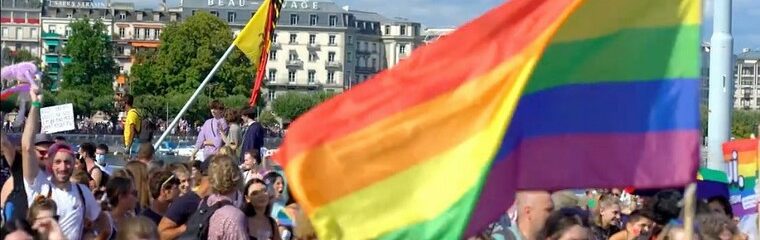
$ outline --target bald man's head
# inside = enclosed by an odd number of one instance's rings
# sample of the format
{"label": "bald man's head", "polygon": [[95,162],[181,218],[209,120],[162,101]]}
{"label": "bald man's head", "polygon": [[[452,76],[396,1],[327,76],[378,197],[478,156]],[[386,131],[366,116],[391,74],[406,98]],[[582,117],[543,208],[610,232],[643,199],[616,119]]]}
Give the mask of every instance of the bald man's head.
{"label": "bald man's head", "polygon": [[543,227],[548,217],[553,210],[554,206],[549,192],[545,191],[522,191],[517,193],[516,197],[518,217],[517,221],[518,223],[518,227],[525,238],[530,239],[534,239]]}

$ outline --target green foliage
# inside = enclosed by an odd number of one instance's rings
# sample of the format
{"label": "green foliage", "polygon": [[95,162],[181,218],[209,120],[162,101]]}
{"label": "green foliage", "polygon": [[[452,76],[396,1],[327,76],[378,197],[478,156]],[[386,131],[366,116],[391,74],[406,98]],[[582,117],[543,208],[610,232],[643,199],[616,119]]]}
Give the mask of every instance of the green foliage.
{"label": "green foliage", "polygon": [[279,123],[277,118],[272,111],[268,110],[265,110],[261,112],[262,113],[258,116],[258,120],[263,126],[268,127],[270,127],[274,126]]}
{"label": "green foliage", "polygon": [[732,125],[732,136],[739,138],[749,138],[752,133],[757,134],[758,127],[760,124],[760,111],[734,110],[733,114]]}
{"label": "green foliage", "polygon": [[248,106],[248,97],[247,97],[243,95],[231,95],[224,98],[220,99],[224,105],[227,109],[240,109]]}
{"label": "green foliage", "polygon": [[54,96],[55,101],[55,105],[58,105],[70,103],[73,104],[73,109],[76,115],[80,114],[89,115],[92,109],[91,104],[93,97],[91,93],[80,89],[74,88],[64,88],[57,92]]}
{"label": "green foliage", "polygon": [[97,111],[102,111],[106,113],[111,114],[117,113],[116,109],[114,107],[114,96],[110,95],[99,95],[101,96],[96,96],[92,99],[91,106],[91,110],[93,114]]}
{"label": "green foliage", "polygon": [[[160,95],[167,95],[192,92],[196,89],[231,44],[233,39],[232,32],[227,24],[215,16],[202,12],[188,18],[184,22],[171,24],[165,27],[161,36],[161,42],[157,54],[138,56],[138,63],[133,66],[131,74],[133,94],[137,96],[145,94]],[[203,92],[213,98],[221,98],[231,95],[247,95],[250,90],[254,70],[249,61],[239,50],[235,49],[230,55]]]}
{"label": "green foliage", "polygon": [[22,62],[32,61],[38,66],[40,65],[41,59],[33,55],[32,53],[25,49],[22,49],[14,52],[10,48],[4,47],[0,52],[0,65],[6,66]]}
{"label": "green foliage", "polygon": [[62,74],[63,78],[62,85],[62,89],[77,89],[97,96],[114,94],[111,88],[114,77],[118,70],[117,64],[113,59],[113,48],[109,37],[106,33],[108,28],[99,20],[95,20],[92,25],[90,20],[85,18],[71,23],[70,25],[72,32],[64,49],[64,53],[72,57],[72,62],[68,64],[64,65]]}
{"label": "green foliage", "polygon": [[310,109],[335,95],[334,93],[321,92],[315,93],[308,93],[288,92],[276,98],[272,104],[272,108],[275,114],[284,120],[294,120],[302,114]]}

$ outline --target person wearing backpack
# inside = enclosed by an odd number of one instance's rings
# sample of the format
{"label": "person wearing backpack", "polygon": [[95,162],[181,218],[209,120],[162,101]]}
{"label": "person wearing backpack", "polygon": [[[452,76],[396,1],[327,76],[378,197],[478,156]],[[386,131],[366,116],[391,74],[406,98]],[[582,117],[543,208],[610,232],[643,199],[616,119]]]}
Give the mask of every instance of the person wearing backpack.
{"label": "person wearing backpack", "polygon": [[179,239],[183,240],[188,239],[248,239],[247,220],[245,214],[234,204],[242,179],[241,173],[234,159],[227,155],[217,155],[211,161],[209,168],[210,175],[209,176],[212,194],[202,200],[198,209],[189,219],[187,225],[187,230]]}
{"label": "person wearing backpack", "polygon": [[[53,200],[58,206],[57,212],[61,229],[68,239],[80,239],[91,230],[96,230],[100,232],[107,232],[110,228],[98,204],[88,187],[70,182],[70,178],[72,174],[75,154],[67,144],[53,144],[46,153],[49,164],[50,177],[42,173],[37,155],[39,154],[34,145],[34,136],[39,130],[40,113],[39,112],[41,96],[37,87],[31,87],[30,92],[32,103],[22,136],[21,147],[23,179],[16,179],[23,182],[27,198],[27,204],[31,204],[37,195],[43,195]],[[91,224],[93,228],[84,226]]]}
{"label": "person wearing backpack", "polygon": [[138,134],[141,127],[140,114],[139,116],[138,110],[133,107],[134,99],[133,95],[126,94],[124,97],[124,105],[126,113],[126,117],[124,127],[124,143],[127,152],[132,153],[130,151],[134,138]]}

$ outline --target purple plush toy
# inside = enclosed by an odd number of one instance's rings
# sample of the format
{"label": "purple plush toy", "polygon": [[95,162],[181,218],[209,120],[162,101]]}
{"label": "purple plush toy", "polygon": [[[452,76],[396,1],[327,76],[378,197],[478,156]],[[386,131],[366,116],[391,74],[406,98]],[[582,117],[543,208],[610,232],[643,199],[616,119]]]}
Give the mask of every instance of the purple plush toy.
{"label": "purple plush toy", "polygon": [[[25,119],[27,108],[27,104],[30,100],[29,91],[28,93],[29,87],[38,87],[37,79],[38,77],[38,69],[33,62],[24,62],[4,67],[0,70],[0,79],[2,82],[9,83],[16,81],[15,86],[3,91],[1,95],[6,96],[14,94],[18,95],[17,99],[19,108],[18,114],[14,123],[14,127],[20,127],[23,123]],[[2,84],[6,86],[11,84]]]}

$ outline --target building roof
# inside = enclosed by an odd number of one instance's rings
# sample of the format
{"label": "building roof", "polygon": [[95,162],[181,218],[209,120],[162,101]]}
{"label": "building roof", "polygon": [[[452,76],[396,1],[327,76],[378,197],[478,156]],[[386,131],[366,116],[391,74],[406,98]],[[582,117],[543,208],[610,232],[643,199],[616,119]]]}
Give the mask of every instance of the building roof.
{"label": "building roof", "polygon": [[737,59],[742,60],[760,60],[760,51],[755,50],[751,50],[749,51],[737,54]]}
{"label": "building roof", "polygon": [[354,15],[356,19],[360,21],[379,22],[383,23],[384,22],[390,22],[394,21],[392,20],[374,12],[361,11],[357,10],[349,10],[350,13]]}

